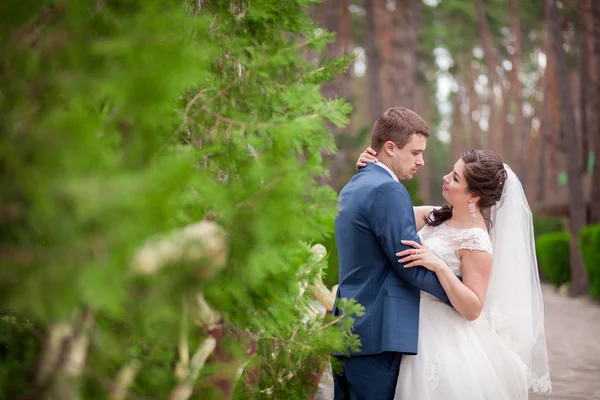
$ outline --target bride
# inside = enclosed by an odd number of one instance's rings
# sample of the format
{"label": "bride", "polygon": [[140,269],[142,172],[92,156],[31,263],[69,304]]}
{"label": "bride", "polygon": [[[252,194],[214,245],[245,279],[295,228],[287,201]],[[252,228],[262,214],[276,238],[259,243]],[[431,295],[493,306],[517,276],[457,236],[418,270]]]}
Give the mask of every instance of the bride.
{"label": "bride", "polygon": [[[469,150],[462,155],[450,173],[444,176],[443,195],[447,203],[442,208],[427,206],[413,207],[421,244],[408,241],[403,243],[414,248],[396,254],[402,262],[407,262],[406,267],[423,266],[436,273],[452,304],[453,309],[427,293],[421,292],[418,355],[403,355],[395,398],[401,400],[417,399],[422,400],[526,400],[529,392],[551,392],[543,320],[544,311],[534,247],[532,217],[522,186],[514,173],[495,153],[485,150]],[[357,167],[376,161],[375,152],[370,147],[358,158]]]}

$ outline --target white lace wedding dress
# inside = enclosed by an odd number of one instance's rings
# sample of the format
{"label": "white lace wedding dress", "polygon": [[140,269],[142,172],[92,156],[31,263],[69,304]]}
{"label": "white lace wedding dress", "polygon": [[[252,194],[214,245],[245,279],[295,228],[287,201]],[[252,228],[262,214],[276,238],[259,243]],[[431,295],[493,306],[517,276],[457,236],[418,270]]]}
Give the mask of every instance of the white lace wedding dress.
{"label": "white lace wedding dress", "polygon": [[[468,321],[452,308],[427,293],[421,292],[418,352],[416,356],[404,355],[401,362],[400,371],[395,400],[526,400],[528,395],[527,368],[515,352],[508,348],[494,329],[489,319],[483,314],[475,321]],[[446,263],[456,275],[461,275],[460,260],[457,255],[458,249],[465,249],[492,253],[492,244],[488,233],[480,228],[460,229],[452,228],[443,223],[437,227],[425,226],[419,233],[423,244]]]}

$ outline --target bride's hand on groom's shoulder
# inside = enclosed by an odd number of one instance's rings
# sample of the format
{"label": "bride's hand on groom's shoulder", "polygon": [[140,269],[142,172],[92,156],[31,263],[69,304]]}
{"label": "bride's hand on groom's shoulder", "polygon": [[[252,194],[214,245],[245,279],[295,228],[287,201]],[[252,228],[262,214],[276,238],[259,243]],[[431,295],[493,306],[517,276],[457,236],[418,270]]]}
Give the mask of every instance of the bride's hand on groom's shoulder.
{"label": "bride's hand on groom's shoulder", "polygon": [[413,248],[396,253],[396,256],[399,257],[398,263],[405,263],[404,268],[410,268],[418,266],[422,266],[433,272],[437,272],[445,266],[444,262],[439,258],[428,250],[425,246],[410,240],[403,240],[402,243]]}
{"label": "bride's hand on groom's shoulder", "polygon": [[378,161],[379,160],[375,157],[377,153],[377,152],[370,147],[367,147],[363,153],[361,153],[357,161],[356,166],[357,170],[363,167],[367,165],[365,164],[369,162],[374,163]]}

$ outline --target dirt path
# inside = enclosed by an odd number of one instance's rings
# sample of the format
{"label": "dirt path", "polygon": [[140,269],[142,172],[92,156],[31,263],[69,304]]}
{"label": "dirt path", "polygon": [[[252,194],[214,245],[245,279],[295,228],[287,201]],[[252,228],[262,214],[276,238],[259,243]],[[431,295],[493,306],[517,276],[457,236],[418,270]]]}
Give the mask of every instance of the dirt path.
{"label": "dirt path", "polygon": [[537,400],[584,400],[600,399],[600,304],[587,298],[571,298],[558,294],[551,286],[543,286],[546,312],[545,321],[553,390],[552,395],[537,395],[530,398]]}

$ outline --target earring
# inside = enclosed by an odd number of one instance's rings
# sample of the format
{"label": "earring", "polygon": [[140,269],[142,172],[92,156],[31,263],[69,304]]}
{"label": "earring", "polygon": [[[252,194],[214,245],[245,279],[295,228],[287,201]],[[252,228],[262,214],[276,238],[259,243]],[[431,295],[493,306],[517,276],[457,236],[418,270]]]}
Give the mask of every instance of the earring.
{"label": "earring", "polygon": [[469,202],[469,209],[472,215],[474,222],[475,225],[477,222],[476,209],[474,204],[472,201],[472,199],[470,199]]}

